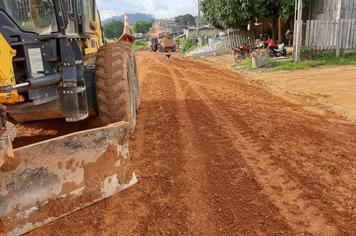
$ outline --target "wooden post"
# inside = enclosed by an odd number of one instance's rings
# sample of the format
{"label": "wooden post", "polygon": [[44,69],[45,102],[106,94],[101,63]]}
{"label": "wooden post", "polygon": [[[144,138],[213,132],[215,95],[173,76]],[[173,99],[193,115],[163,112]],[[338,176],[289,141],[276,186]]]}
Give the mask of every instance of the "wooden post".
{"label": "wooden post", "polygon": [[200,0],[198,0],[198,10],[197,23],[197,27],[196,32],[197,30],[197,35],[196,36],[200,35],[199,34],[199,29],[200,25],[199,27],[200,15]]}
{"label": "wooden post", "polygon": [[278,41],[282,41],[282,20],[283,19],[279,18],[279,30],[278,37]]}

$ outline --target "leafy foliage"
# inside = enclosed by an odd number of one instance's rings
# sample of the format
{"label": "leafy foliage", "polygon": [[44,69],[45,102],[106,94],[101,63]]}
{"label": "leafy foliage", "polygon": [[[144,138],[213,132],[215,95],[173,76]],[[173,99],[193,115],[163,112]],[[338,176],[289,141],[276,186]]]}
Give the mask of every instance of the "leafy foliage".
{"label": "leafy foliage", "polygon": [[174,22],[179,25],[195,25],[195,19],[191,14],[188,14],[184,15],[180,15],[174,18]]}
{"label": "leafy foliage", "polygon": [[133,49],[136,51],[140,50],[141,48],[145,46],[145,42],[141,40],[136,40],[133,45]]}
{"label": "leafy foliage", "polygon": [[133,33],[141,33],[145,34],[145,33],[149,32],[149,31],[152,26],[154,22],[154,19],[149,20],[151,21],[140,21],[136,23],[132,26],[132,29]]}
{"label": "leafy foliage", "polygon": [[[104,34],[105,38],[110,39],[116,39],[120,37],[123,33],[124,26],[124,22],[120,20],[112,20],[111,22],[106,24],[104,27]],[[144,34],[148,32],[152,26],[154,22],[154,18],[149,21],[140,21],[135,24],[131,27],[131,30],[135,33],[142,33]]]}
{"label": "leafy foliage", "polygon": [[[215,27],[219,29],[226,29],[230,28],[237,29],[244,26],[250,22],[254,22],[256,18],[261,18],[271,19],[280,18],[285,21],[294,13],[295,0],[281,0],[277,1],[273,0],[204,0],[202,3],[202,11],[204,12],[204,16],[207,21]],[[303,7],[307,9],[310,3],[310,0],[304,0]]]}
{"label": "leafy foliage", "polygon": [[196,36],[194,32],[193,34],[189,36],[187,40],[185,42],[182,48],[181,53],[183,54],[189,52],[191,50],[195,43],[194,44],[195,36]]}
{"label": "leafy foliage", "polygon": [[[150,20],[155,18],[154,15],[150,14],[141,13],[137,13],[133,14],[129,13],[128,14],[129,23],[130,25],[140,21],[150,21]],[[110,18],[103,21],[102,20],[102,25],[107,25],[105,24],[109,23],[114,20],[120,20],[124,22],[125,15],[123,14],[119,16],[114,16]]]}
{"label": "leafy foliage", "polygon": [[124,26],[124,22],[120,20],[112,20],[111,22],[106,24],[104,27],[104,34],[105,38],[112,39],[119,38],[123,33]]}

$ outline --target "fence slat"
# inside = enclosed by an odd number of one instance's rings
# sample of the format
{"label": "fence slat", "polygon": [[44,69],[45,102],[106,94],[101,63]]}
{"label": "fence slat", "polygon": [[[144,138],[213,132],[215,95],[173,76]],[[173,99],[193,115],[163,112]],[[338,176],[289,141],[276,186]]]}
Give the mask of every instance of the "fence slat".
{"label": "fence slat", "polygon": [[332,47],[332,33],[334,32],[333,29],[333,22],[331,19],[329,22],[329,28],[328,43],[328,49],[331,49]]}
{"label": "fence slat", "polygon": [[343,49],[346,48],[347,40],[347,32],[348,22],[346,21],[344,21],[344,25],[343,28],[344,26],[343,33],[343,47],[342,47]]}
{"label": "fence slat", "polygon": [[346,31],[347,29],[346,34],[346,43],[345,48],[347,49],[349,48],[350,34],[350,29],[351,25],[350,22],[351,24],[350,20],[347,20],[346,22],[347,24]]}
{"label": "fence slat", "polygon": [[327,33],[327,21],[323,21],[321,24],[322,44],[322,50],[324,50],[328,47],[326,45]]}
{"label": "fence slat", "polygon": [[310,20],[307,20],[306,33],[306,38],[305,43],[306,47],[309,47],[309,43],[310,37],[309,38],[310,32],[309,34],[310,28]]}
{"label": "fence slat", "polygon": [[[355,33],[356,29],[356,19],[353,19],[353,28],[352,32],[353,30],[353,35],[352,39],[353,43],[353,47],[351,48],[356,49],[356,31]],[[356,7],[356,4],[355,5]]]}
{"label": "fence slat", "polygon": [[345,19],[339,20],[327,20],[323,21],[319,20],[308,20],[307,22],[305,38],[305,45],[315,50],[327,50],[339,48],[342,49],[356,49],[356,19]]}
{"label": "fence slat", "polygon": [[325,33],[323,29],[324,27],[324,21],[320,21],[319,24],[319,34],[320,50],[323,50],[324,42],[324,35]]}
{"label": "fence slat", "polygon": [[333,49],[334,45],[334,41],[335,35],[334,37],[335,27],[334,20],[331,20],[330,23],[330,49]]}
{"label": "fence slat", "polygon": [[315,41],[314,36],[314,20],[311,20],[310,23],[310,36],[309,36],[310,38],[309,43],[310,41],[310,46],[308,47],[314,48],[314,39]]}
{"label": "fence slat", "polygon": [[342,47],[342,36],[343,34],[342,35],[343,30],[342,32],[343,29],[343,25],[341,20],[339,20],[338,23],[339,28],[338,31],[338,43],[337,48],[341,49]]}

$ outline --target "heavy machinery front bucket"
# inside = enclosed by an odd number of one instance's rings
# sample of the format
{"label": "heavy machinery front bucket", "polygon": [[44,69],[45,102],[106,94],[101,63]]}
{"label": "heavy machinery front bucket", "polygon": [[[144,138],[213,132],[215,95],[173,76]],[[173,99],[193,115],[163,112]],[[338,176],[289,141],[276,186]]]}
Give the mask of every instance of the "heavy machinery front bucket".
{"label": "heavy machinery front bucket", "polygon": [[137,180],[132,168],[128,152],[129,122],[118,122],[105,127],[79,132],[26,146],[14,150],[14,157],[8,157],[4,164],[0,167],[0,235],[16,235],[24,233],[47,223],[123,190],[136,183]]}

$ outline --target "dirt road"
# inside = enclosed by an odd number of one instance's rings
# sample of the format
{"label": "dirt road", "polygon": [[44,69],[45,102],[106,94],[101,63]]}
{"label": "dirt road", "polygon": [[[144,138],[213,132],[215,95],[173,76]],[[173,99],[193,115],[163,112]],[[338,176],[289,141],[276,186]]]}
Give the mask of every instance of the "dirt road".
{"label": "dirt road", "polygon": [[[321,112],[309,104],[286,99],[257,83],[244,79],[232,69],[206,61],[186,59],[174,55],[173,61],[166,61],[160,53],[138,52],[137,56],[142,100],[138,115],[135,135],[130,141],[132,164],[140,182],[127,190],[29,233],[28,235],[257,235],[356,235],[356,126],[354,122],[338,118],[327,112]],[[44,127],[39,135],[48,131]]]}
{"label": "dirt road", "polygon": [[152,27],[151,31],[149,33],[150,37],[158,37],[158,34],[161,33],[161,28],[159,24],[154,24]]}

